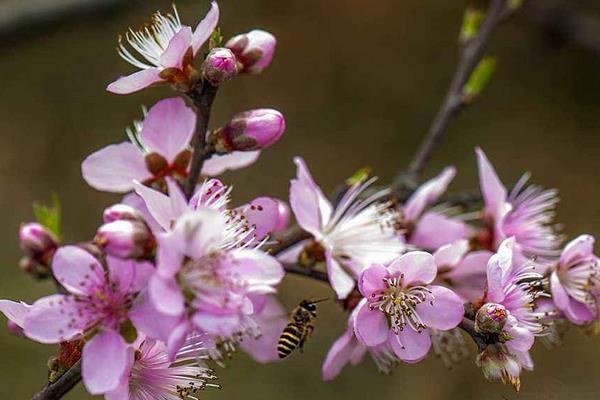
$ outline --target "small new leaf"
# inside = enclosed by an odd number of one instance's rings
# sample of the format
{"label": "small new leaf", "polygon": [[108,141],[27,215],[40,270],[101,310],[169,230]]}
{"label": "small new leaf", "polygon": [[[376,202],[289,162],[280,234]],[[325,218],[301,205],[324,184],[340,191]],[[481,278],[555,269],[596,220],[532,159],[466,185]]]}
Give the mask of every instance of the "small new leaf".
{"label": "small new leaf", "polygon": [[478,34],[484,16],[483,11],[470,7],[465,10],[459,37],[460,42],[464,44],[471,40]]}
{"label": "small new leaf", "polygon": [[210,38],[209,43],[209,49],[212,50],[213,48],[222,47],[223,43],[223,36],[222,36],[220,27],[217,27],[213,32]]}
{"label": "small new leaf", "polygon": [[489,82],[495,70],[496,64],[496,58],[487,56],[482,59],[474,70],[468,80],[463,89],[463,101],[467,102],[467,103],[471,101],[483,91]]}
{"label": "small new leaf", "polygon": [[523,3],[523,0],[509,0],[508,3],[508,8],[511,10],[515,10],[521,7]]}
{"label": "small new leaf", "polygon": [[372,172],[372,168],[367,166],[368,167],[363,167],[358,170],[351,176],[345,180],[346,185],[351,186],[356,185],[354,184],[359,184],[365,181],[371,176]]}
{"label": "small new leaf", "polygon": [[37,222],[49,229],[57,238],[62,239],[61,230],[61,205],[58,196],[53,192],[51,196],[52,201],[52,205],[46,205],[38,202],[34,202],[33,207],[34,214]]}

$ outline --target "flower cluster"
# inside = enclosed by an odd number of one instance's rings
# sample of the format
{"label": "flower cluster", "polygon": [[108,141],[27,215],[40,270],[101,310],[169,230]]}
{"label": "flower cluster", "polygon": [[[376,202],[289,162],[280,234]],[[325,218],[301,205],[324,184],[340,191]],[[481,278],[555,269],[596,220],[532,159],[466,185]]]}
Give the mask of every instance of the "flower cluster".
{"label": "flower cluster", "polygon": [[[197,399],[199,390],[219,386],[209,363],[223,364],[235,351],[244,350],[261,363],[278,360],[277,344],[284,329],[304,335],[287,342],[302,347],[311,335],[317,306],[309,311],[310,327],[301,327],[302,319],[290,319],[275,295],[286,270],[326,280],[348,317],[347,328],[327,353],[322,370],[323,380],[333,380],[347,364],[358,364],[368,352],[382,372],[390,372],[395,364],[420,362],[433,350],[450,367],[468,354],[463,330],[478,344],[477,364],[489,380],[500,380],[519,389],[521,370],[534,368],[529,352],[537,337],[555,338],[558,324],[588,327],[599,320],[599,259],[593,253],[594,238],[583,234],[564,246],[553,219],[558,192],[527,185],[528,173],[508,192],[482,149],[476,148],[483,205],[480,209],[460,208],[445,193],[457,171],[451,166],[403,196],[392,188],[376,186],[377,179],[364,171],[353,176],[333,201],[322,192],[302,158],[295,157],[296,175],[290,182],[289,204],[264,195],[234,207],[232,187],[215,176],[253,164],[262,150],[278,142],[286,127],[282,113],[265,108],[241,112],[218,129],[205,129],[217,87],[243,73],[259,74],[272,62],[276,40],[272,34],[257,29],[234,37],[221,46],[218,5],[215,1],[195,30],[181,23],[179,14],[155,14],[151,24],[138,31],[130,30],[119,44],[119,55],[140,70],[109,84],[108,91],[124,95],[163,82],[184,96],[160,100],[127,130],[127,140],[107,146],[89,155],[80,166],[84,180],[96,190],[125,194],[121,201],[105,209],[100,226],[90,240],[73,244],[63,243],[56,209],[43,208],[36,221],[19,227],[23,270],[38,279],[53,278],[59,291],[29,304],[0,299],[0,310],[9,318],[9,331],[44,344],[61,344],[55,376],[80,358],[83,383],[89,393],[111,400],[140,399]],[[284,234],[292,212],[302,233],[291,240]]]}

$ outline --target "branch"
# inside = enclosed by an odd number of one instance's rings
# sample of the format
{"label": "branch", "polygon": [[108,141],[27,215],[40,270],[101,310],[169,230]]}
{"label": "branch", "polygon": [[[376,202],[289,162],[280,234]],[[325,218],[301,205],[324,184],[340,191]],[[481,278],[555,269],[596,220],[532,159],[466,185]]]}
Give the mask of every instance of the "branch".
{"label": "branch", "polygon": [[284,268],[287,273],[289,273],[317,280],[322,282],[329,283],[328,275],[324,272],[308,268],[295,264],[285,264]]}
{"label": "branch", "polygon": [[81,360],[80,360],[68,370],[59,378],[54,383],[49,383],[39,392],[32,397],[32,400],[56,400],[61,398],[73,388],[81,379]]}
{"label": "branch", "polygon": [[414,186],[418,178],[422,173],[433,151],[445,133],[452,118],[466,105],[463,94],[463,89],[469,78],[481,59],[488,41],[495,28],[505,18],[506,0],[492,0],[483,22],[477,35],[468,42],[462,49],[456,71],[444,101],[427,133],[409,165],[407,171],[398,174],[392,186],[395,189],[408,186]]}
{"label": "branch", "polygon": [[210,154],[210,150],[207,145],[206,140],[206,136],[212,105],[216,96],[218,88],[206,80],[197,84],[187,95],[193,102],[196,108],[198,118],[196,132],[192,142],[193,151],[191,163],[190,171],[184,186],[184,190],[187,198],[190,199],[197,184],[204,162]]}

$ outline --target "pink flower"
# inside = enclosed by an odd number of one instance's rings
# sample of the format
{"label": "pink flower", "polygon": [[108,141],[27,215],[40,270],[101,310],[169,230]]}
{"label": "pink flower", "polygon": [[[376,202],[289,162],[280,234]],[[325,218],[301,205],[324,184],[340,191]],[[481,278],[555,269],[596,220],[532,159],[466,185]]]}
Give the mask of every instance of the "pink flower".
{"label": "pink flower", "polygon": [[[322,367],[322,379],[326,381],[333,380],[347,364],[356,365],[362,361],[366,353],[369,352],[379,371],[386,374],[390,373],[392,368],[398,363],[398,359],[391,348],[387,343],[373,347],[368,347],[359,341],[354,332],[354,322],[356,315],[357,307],[351,314],[348,320],[347,328],[343,335],[336,340],[329,351]],[[366,298],[360,301],[366,303]]]}
{"label": "pink flower", "polygon": [[297,166],[297,178],[291,181],[290,194],[290,203],[298,223],[301,227],[312,235],[325,251],[327,271],[331,285],[340,299],[346,298],[355,286],[354,279],[359,276],[362,270],[374,263],[386,263],[396,258],[405,251],[405,245],[394,228],[401,216],[387,203],[378,201],[389,192],[383,190],[364,199],[358,199],[362,192],[373,183],[374,178],[363,183],[358,183],[349,188],[334,210],[333,206],[327,199],[314,181],[303,160],[297,156],[294,160]]}
{"label": "pink flower", "polygon": [[196,125],[196,115],[185,103],[181,98],[173,98],[160,101],[150,109],[143,122],[136,122],[134,131],[128,131],[131,141],[110,145],[88,156],[82,163],[82,174],[87,183],[99,190],[114,192],[127,192],[132,190],[134,180],[151,184],[159,182],[168,176],[181,177],[186,177],[190,158],[189,143],[194,133]]}
{"label": "pink flower", "polygon": [[533,345],[535,336],[542,334],[544,330],[542,323],[544,313],[536,309],[535,302],[541,294],[540,286],[542,275],[536,271],[536,265],[522,255],[517,247],[514,238],[509,238],[500,245],[498,252],[489,259],[487,270],[487,292],[485,300],[492,303],[497,303],[504,307],[508,313],[504,330],[511,338],[505,343],[511,353],[528,351]]}
{"label": "pink flower", "polygon": [[76,246],[65,246],[58,249],[53,260],[52,270],[55,277],[69,293],[47,296],[36,301],[24,318],[23,325],[25,336],[42,343],[57,343],[74,339],[83,336],[93,336],[84,346],[82,356],[82,374],[85,386],[91,394],[101,394],[116,388],[127,366],[127,344],[119,332],[121,325],[128,321],[128,313],[136,294],[144,285],[153,268],[150,264],[127,261],[107,256],[107,271],[99,261],[87,252]]}
{"label": "pink flower", "polygon": [[232,50],[243,67],[242,72],[256,74],[260,73],[269,66],[273,58],[276,45],[276,38],[268,32],[261,30],[253,30],[247,33],[238,35],[232,38],[227,42],[226,46]]}
{"label": "pink flower", "polygon": [[501,242],[508,237],[514,237],[526,256],[549,258],[557,256],[561,238],[555,232],[551,224],[554,218],[554,210],[558,200],[556,190],[544,190],[537,186],[525,186],[530,174],[524,174],[514,187],[509,195],[483,151],[478,147],[476,150],[478,161],[481,188],[485,205],[484,210],[484,220],[489,230],[485,235],[490,237],[482,238],[482,245],[492,250],[497,249]]}
{"label": "pink flower", "polygon": [[571,322],[578,325],[590,323],[597,318],[598,298],[598,286],[600,282],[599,273],[600,275],[599,258],[593,254],[594,238],[589,235],[582,235],[567,244],[563,251],[559,260],[551,274],[550,282],[553,301],[557,308],[562,311]]}
{"label": "pink flower", "polygon": [[182,25],[175,8],[173,14],[161,15],[158,11],[153,17],[152,24],[136,32],[130,29],[125,38],[129,44],[140,56],[134,56],[120,40],[118,51],[121,58],[141,70],[128,76],[121,77],[107,87],[108,91],[118,94],[127,94],[135,92],[160,82],[169,82],[185,90],[190,88],[194,79],[193,61],[204,43],[209,39],[217,24],[219,17],[219,9],[216,1],[211,1],[211,8],[205,18],[199,23],[194,31],[188,26]]}
{"label": "pink flower", "polygon": [[426,356],[431,346],[429,328],[448,330],[455,328],[462,320],[464,312],[463,304],[459,296],[447,288],[431,284],[436,277],[437,269],[434,257],[427,252],[413,251],[400,256],[387,267],[376,264],[364,270],[359,279],[359,290],[367,301],[362,303],[357,312],[354,326],[356,335],[359,341],[368,346],[378,346],[388,342],[398,359],[408,362],[418,362]]}
{"label": "pink flower", "polygon": [[185,213],[176,220],[172,231],[158,236],[157,271],[150,280],[148,288],[149,298],[154,308],[167,317],[178,319],[180,327],[170,332],[168,338],[161,338],[168,343],[171,351],[178,348],[178,337],[182,338],[191,330],[199,330],[213,337],[227,338],[232,337],[237,338],[241,335],[258,336],[257,324],[253,317],[255,313],[254,296],[275,293],[275,286],[283,279],[284,272],[277,260],[256,248],[237,246],[237,242],[228,240],[227,222],[224,216],[218,211],[202,207],[194,211]]}
{"label": "pink flower", "polygon": [[427,250],[434,250],[442,246],[467,237],[469,233],[467,225],[461,221],[451,218],[440,211],[428,210],[445,192],[456,174],[456,168],[447,166],[438,176],[422,184],[408,200],[402,208],[404,223],[407,229],[407,239],[408,243]]}
{"label": "pink flower", "polygon": [[212,370],[205,366],[201,359],[200,355],[204,350],[204,346],[201,336],[191,335],[176,354],[173,361],[167,354],[165,345],[158,341],[140,336],[129,350],[129,357],[127,369],[119,385],[116,389],[105,394],[105,400],[143,400],[154,399],[169,400],[192,399],[207,387],[221,387],[213,382],[216,378],[213,374]]}
{"label": "pink flower", "polygon": [[492,254],[491,252],[485,250],[469,252],[470,246],[468,240],[458,240],[456,242],[442,246],[433,254],[438,270],[437,280],[443,284],[448,285],[466,301],[475,301],[479,299],[483,296],[486,285],[486,279],[487,263]]}

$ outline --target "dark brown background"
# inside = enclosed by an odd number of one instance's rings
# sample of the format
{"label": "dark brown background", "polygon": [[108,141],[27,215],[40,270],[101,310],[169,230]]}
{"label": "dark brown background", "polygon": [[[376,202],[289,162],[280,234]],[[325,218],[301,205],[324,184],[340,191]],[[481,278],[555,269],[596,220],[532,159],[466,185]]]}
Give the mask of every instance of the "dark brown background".
{"label": "dark brown background", "polygon": [[[224,123],[234,112],[265,106],[279,109],[286,115],[288,128],[285,137],[251,168],[225,176],[234,185],[236,203],[260,194],[284,197],[294,170],[291,160],[294,155],[304,155],[318,181],[326,191],[361,166],[370,165],[385,180],[406,163],[435,113],[450,81],[457,55],[456,39],[465,1],[421,0],[222,0],[222,27],[227,36],[259,26],[276,34],[280,43],[273,66],[261,77],[236,79],[219,92],[212,123]],[[80,176],[80,162],[90,151],[125,138],[123,130],[139,113],[141,103],[148,105],[171,93],[166,89],[153,89],[123,98],[106,93],[103,88],[116,76],[132,70],[114,51],[117,34],[144,22],[154,9],[168,10],[170,1],[131,1],[112,12],[74,19],[46,28],[0,38],[0,173],[1,261],[0,298],[31,300],[52,290],[51,285],[36,283],[21,275],[17,267],[19,253],[16,234],[19,223],[32,219],[30,204],[56,190],[63,202],[65,234],[70,241],[91,237],[104,207],[118,200],[118,196],[100,193],[88,187]],[[531,170],[537,182],[560,189],[562,200],[559,216],[570,236],[585,232],[600,234],[598,172],[600,165],[600,56],[570,43],[553,47],[529,14],[523,13],[498,30],[488,50],[499,57],[498,70],[484,96],[452,125],[443,144],[426,171],[431,176],[449,163],[460,169],[453,189],[477,186],[473,146],[482,145],[507,183],[513,182],[523,170]],[[218,370],[223,390],[206,392],[205,399],[400,399],[404,398],[457,399],[473,398],[510,399],[518,397],[506,387],[487,383],[473,364],[467,361],[448,372],[434,356],[417,365],[401,365],[390,377],[380,376],[370,361],[348,369],[333,383],[320,382],[320,367],[328,347],[344,328],[346,320],[333,304],[323,305],[316,335],[305,352],[281,364],[261,366],[240,353],[225,370]],[[600,391],[600,338],[588,338],[573,329],[562,348],[548,352],[540,343],[533,352],[537,370],[523,375],[522,399],[594,399]],[[45,380],[45,363],[53,348],[15,338],[0,328],[0,398],[27,399]],[[326,288],[291,276],[282,287],[282,299],[290,306],[301,298],[328,295]],[[177,3],[184,22],[192,23],[204,12],[208,1],[181,0]],[[591,15],[600,13],[597,1],[569,1],[570,7]],[[73,400],[90,398],[80,388],[65,398]]]}

